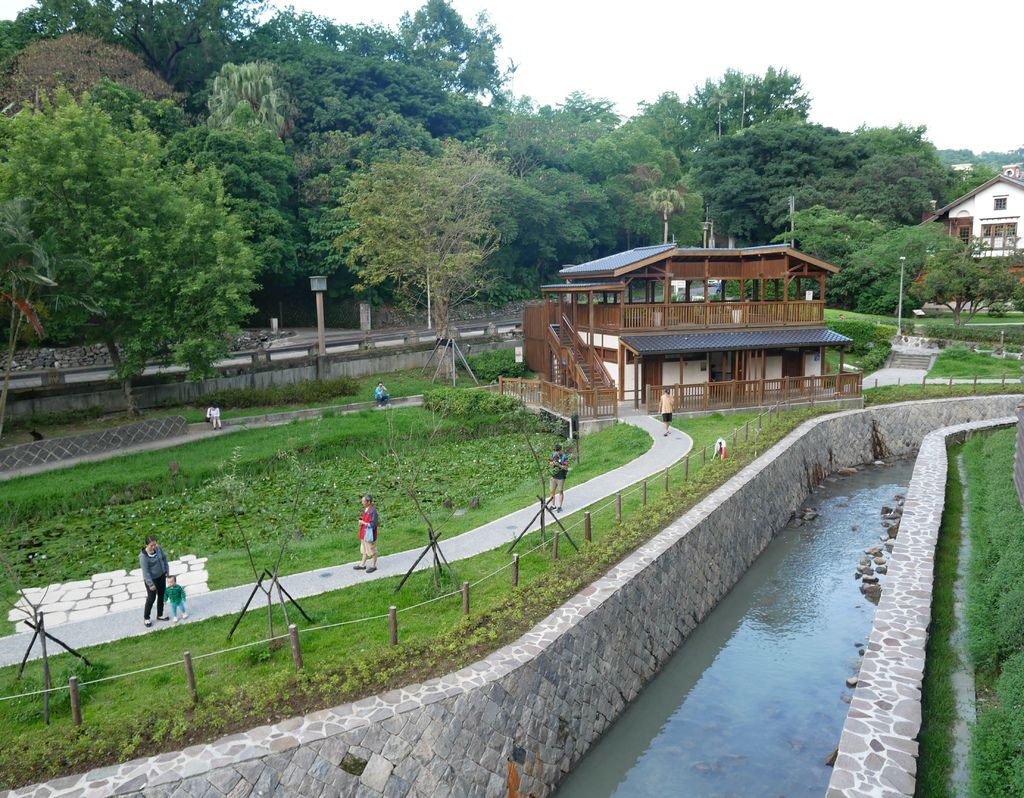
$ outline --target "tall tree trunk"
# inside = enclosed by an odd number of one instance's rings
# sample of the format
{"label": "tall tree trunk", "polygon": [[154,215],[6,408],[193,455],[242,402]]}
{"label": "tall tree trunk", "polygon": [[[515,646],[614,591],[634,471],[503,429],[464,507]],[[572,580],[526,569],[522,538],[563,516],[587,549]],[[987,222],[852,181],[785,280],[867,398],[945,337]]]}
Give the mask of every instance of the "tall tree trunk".
{"label": "tall tree trunk", "polygon": [[[131,376],[127,376],[121,379],[121,387],[126,400],[127,414],[130,418],[136,418],[140,416],[137,404],[132,388],[132,380]],[[104,332],[105,342],[115,372],[120,372],[122,362],[115,342],[112,335],[108,332]]]}
{"label": "tall tree trunk", "polygon": [[666,244],[668,243],[668,215],[667,211],[663,213],[664,226],[663,231],[663,243]]}
{"label": "tall tree trunk", "polygon": [[6,408],[10,378],[13,367],[13,360],[16,349],[17,336],[20,330],[21,317],[12,303],[7,354],[7,360],[4,370],[2,390],[0,388],[0,438],[2,438],[5,420]]}

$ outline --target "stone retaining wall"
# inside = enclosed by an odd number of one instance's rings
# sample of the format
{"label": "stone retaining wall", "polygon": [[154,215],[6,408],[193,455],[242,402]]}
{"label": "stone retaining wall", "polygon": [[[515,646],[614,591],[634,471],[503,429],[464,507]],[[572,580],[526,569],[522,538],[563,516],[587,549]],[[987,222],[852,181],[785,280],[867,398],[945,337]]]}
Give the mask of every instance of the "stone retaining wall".
{"label": "stone retaining wall", "polygon": [[[144,607],[146,597],[146,589],[140,568],[129,571],[123,569],[94,575],[89,579],[22,590],[22,597],[8,613],[8,620],[17,623],[17,631],[32,631],[24,622],[32,616],[26,598],[34,603],[42,602],[39,609],[45,613],[45,624],[47,628],[69,622],[90,619],[110,613]],[[184,555],[180,558],[169,562],[170,572],[186,590],[186,607],[193,596],[208,592],[208,575],[205,565],[207,558],[198,558],[193,555]]]}
{"label": "stone retaining wall", "polygon": [[[427,682],[172,753],[122,764],[12,792],[12,796],[128,795],[139,797],[195,796],[506,796],[512,767],[520,780],[519,795],[547,796],[739,578],[821,478],[829,472],[882,457],[910,456],[930,430],[976,420],[1011,416],[1019,396],[926,401],[843,412],[807,422],[514,643],[460,671]],[[890,752],[883,741],[880,756],[893,758],[902,748]],[[904,518],[914,508],[909,496]]]}
{"label": "stone retaining wall", "polygon": [[113,427],[79,435],[42,440],[0,449],[0,472],[105,452],[147,442],[186,435],[188,431],[188,422],[181,416],[166,416]]}

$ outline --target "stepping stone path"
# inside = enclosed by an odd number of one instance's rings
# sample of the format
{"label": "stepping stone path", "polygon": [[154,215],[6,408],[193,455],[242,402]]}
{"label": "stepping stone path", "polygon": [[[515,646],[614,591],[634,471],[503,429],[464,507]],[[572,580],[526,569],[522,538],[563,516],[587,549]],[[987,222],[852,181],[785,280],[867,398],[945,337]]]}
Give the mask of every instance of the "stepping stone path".
{"label": "stepping stone path", "polygon": [[[143,608],[147,590],[139,568],[130,571],[120,570],[96,574],[89,579],[51,585],[43,588],[30,588],[22,591],[22,596],[8,614],[8,620],[17,623],[17,632],[31,631],[25,622],[30,616],[31,610],[26,599],[41,603],[40,609],[45,613],[45,625],[51,627],[70,622],[96,618],[110,613]],[[170,573],[176,576],[178,584],[185,588],[187,596],[186,605],[193,596],[209,592],[206,566],[207,558],[198,558],[194,555],[183,555],[180,559],[169,562]]]}

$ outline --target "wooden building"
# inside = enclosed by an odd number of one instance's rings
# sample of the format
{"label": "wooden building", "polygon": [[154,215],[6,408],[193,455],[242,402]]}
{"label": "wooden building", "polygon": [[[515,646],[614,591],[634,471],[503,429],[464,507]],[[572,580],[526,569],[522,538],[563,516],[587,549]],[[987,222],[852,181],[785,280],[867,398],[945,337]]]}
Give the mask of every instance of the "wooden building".
{"label": "wooden building", "polygon": [[[860,373],[842,373],[842,353],[851,340],[824,327],[825,280],[837,267],[783,245],[731,249],[683,248],[670,244],[638,248],[560,270],[564,282],[541,287],[545,300],[528,305],[523,318],[528,366],[550,382],[583,391],[616,388],[619,399],[652,405],[665,387],[673,390],[679,410],[761,405],[794,398],[793,394],[813,396],[860,396]],[[840,367],[831,374],[824,364],[827,347],[840,349]]]}

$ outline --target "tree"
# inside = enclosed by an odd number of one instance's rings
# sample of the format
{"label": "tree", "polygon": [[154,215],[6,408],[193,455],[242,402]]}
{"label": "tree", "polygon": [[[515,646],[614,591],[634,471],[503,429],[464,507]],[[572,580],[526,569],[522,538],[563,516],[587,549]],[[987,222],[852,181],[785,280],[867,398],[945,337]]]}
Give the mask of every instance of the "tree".
{"label": "tree", "polygon": [[77,97],[105,79],[133,90],[150,100],[166,100],[175,98],[174,90],[163,80],[147,68],[140,57],[120,46],[107,43],[81,33],[72,33],[53,39],[35,41],[15,57],[0,79],[0,108],[12,103],[18,108],[25,103],[37,103],[42,95],[52,98],[57,87],[63,87]]}
{"label": "tree", "polygon": [[445,145],[439,157],[431,158],[416,152],[405,152],[398,161],[381,161],[354,177],[344,207],[354,226],[350,232],[340,238],[337,245],[347,249],[349,262],[363,288],[390,283],[415,304],[429,304],[437,335],[447,337],[453,308],[478,295],[488,283],[487,260],[498,249],[498,231],[492,219],[494,191],[502,175],[500,168],[489,156],[453,142]]}
{"label": "tree", "polygon": [[660,188],[652,191],[648,197],[651,209],[662,216],[663,222],[663,243],[668,244],[668,233],[669,217],[678,211],[685,210],[685,204],[683,192],[678,189]]}
{"label": "tree", "polygon": [[944,305],[953,312],[955,326],[960,326],[965,312],[967,323],[983,308],[991,304],[1009,301],[1020,281],[1010,272],[1008,263],[1002,258],[982,258],[983,248],[978,241],[966,243],[955,237],[947,237],[947,241],[927,258],[922,275],[910,288],[912,295],[921,301]]}
{"label": "tree", "polygon": [[208,102],[209,114],[207,121],[211,128],[241,128],[260,126],[268,128],[281,138],[286,138],[291,130],[293,112],[286,94],[277,81],[273,65],[265,62],[251,62],[240,64],[226,63],[214,79]]}
{"label": "tree", "polygon": [[33,294],[37,288],[57,285],[52,278],[51,256],[53,248],[52,240],[36,236],[31,223],[30,202],[24,198],[18,197],[0,204],[0,305],[9,313],[8,338],[2,388],[0,392],[0,437],[2,437],[10,377],[17,343],[23,322],[28,322],[40,338],[44,335],[43,326],[32,303]]}
{"label": "tree", "polygon": [[[819,204],[796,212],[793,217],[796,246],[802,251],[840,267],[844,267],[851,263],[855,254],[872,243],[886,232],[885,225],[862,216],[852,217],[842,212],[829,209]],[[773,242],[786,243],[790,241],[789,230],[774,237]]]}
{"label": "tree", "polygon": [[96,307],[65,313],[64,328],[106,343],[131,414],[137,412],[131,382],[152,361],[185,365],[193,377],[208,374],[215,359],[226,352],[230,336],[250,309],[247,298],[252,288],[250,256],[243,229],[229,212],[219,174],[214,170],[167,164],[167,155],[157,136],[147,129],[117,131],[108,116],[85,97],[79,102],[60,92],[54,105],[44,102],[41,111],[24,110],[12,118],[0,118],[0,138],[5,145],[0,164],[0,197],[26,196],[35,199],[39,226],[51,230],[61,251],[93,264],[90,269],[74,268],[60,275],[61,288],[74,295],[91,295]]}
{"label": "tree", "polygon": [[501,40],[485,13],[478,14],[476,27],[469,27],[456,10],[445,0],[429,0],[411,16],[406,12],[399,23],[399,35],[404,45],[403,60],[413,65],[425,67],[432,73],[440,77],[446,89],[469,97],[494,96],[500,91],[503,80],[497,66],[496,56]]}
{"label": "tree", "polygon": [[764,76],[743,73],[730,68],[718,82],[708,79],[703,86],[697,86],[685,103],[681,121],[687,137],[688,149],[699,150],[709,142],[765,122],[803,122],[807,120],[810,108],[810,99],[803,89],[801,77],[769,66]]}

